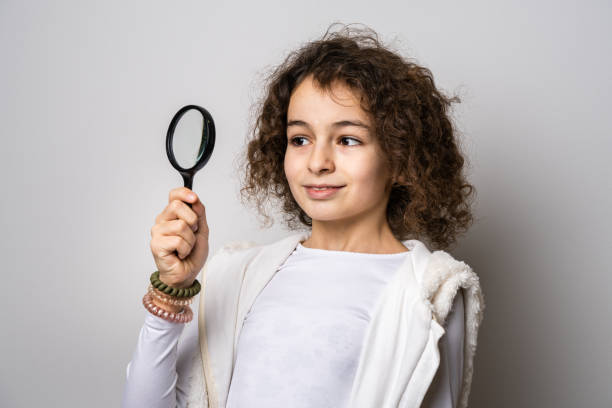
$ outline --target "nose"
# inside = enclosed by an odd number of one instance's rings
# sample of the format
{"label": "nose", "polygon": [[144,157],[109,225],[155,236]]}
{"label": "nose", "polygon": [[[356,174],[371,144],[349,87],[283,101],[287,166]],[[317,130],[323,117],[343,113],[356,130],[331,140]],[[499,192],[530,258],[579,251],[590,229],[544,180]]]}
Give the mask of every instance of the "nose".
{"label": "nose", "polygon": [[308,167],[310,172],[317,174],[327,171],[328,172],[333,172],[335,169],[333,157],[333,150],[326,143],[320,143],[315,145],[311,152],[308,162]]}

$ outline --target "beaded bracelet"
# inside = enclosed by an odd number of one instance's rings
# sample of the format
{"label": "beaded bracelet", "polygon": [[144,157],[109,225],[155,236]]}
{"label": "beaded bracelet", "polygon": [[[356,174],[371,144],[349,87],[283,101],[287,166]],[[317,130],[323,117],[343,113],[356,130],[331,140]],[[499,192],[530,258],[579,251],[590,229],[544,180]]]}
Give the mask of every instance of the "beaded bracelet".
{"label": "beaded bracelet", "polygon": [[186,288],[175,288],[168,285],[162,282],[159,278],[159,271],[154,271],[150,277],[150,281],[153,286],[160,291],[168,295],[180,298],[185,298],[192,297],[196,295],[200,292],[201,286],[197,278],[190,287]]}
{"label": "beaded bracelet", "polygon": [[167,295],[155,288],[149,283],[148,291],[151,295],[162,303],[169,305],[176,306],[180,306],[191,305],[193,302],[193,298],[177,298],[173,296]]}
{"label": "beaded bracelet", "polygon": [[193,318],[193,312],[189,306],[184,306],[182,313],[181,312],[177,313],[166,310],[152,303],[152,297],[148,291],[144,296],[142,300],[143,304],[148,311],[153,314],[163,319],[171,322],[180,323],[186,323],[190,322]]}

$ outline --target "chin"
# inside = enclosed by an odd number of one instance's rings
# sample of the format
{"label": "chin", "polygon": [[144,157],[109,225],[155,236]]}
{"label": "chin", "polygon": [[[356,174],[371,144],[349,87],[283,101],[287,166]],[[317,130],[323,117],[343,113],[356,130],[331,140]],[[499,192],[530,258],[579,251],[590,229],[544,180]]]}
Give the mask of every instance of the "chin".
{"label": "chin", "polygon": [[347,217],[347,212],[340,209],[330,209],[325,211],[308,209],[304,211],[313,221],[322,222],[339,220]]}

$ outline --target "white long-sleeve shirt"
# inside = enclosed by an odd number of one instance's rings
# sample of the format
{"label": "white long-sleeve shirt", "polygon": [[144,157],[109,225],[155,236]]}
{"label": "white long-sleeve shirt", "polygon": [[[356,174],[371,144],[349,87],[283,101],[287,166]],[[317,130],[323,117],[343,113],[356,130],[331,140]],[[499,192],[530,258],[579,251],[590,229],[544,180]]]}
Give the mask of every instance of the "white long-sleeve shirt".
{"label": "white long-sleeve shirt", "polygon": [[[378,295],[409,252],[394,254],[369,254],[308,248],[299,244],[260,294],[245,320],[239,341],[235,366],[227,402],[227,408],[256,407],[341,407],[346,405],[364,334]],[[128,365],[123,407],[184,407],[187,393],[187,371],[191,365],[188,360],[198,346],[197,307],[193,307],[195,319],[186,325],[168,322],[147,312],[132,361]],[[456,406],[462,380],[464,325],[463,298],[459,290],[445,324],[446,332],[439,344],[441,357],[439,369],[428,393],[428,406],[436,408],[451,408]]]}

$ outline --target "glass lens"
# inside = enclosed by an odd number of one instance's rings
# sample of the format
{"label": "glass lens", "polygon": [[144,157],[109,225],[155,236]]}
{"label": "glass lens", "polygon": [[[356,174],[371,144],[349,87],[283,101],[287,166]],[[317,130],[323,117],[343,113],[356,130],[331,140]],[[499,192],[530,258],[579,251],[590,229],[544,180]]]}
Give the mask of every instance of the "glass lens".
{"label": "glass lens", "polygon": [[176,162],[184,169],[189,169],[193,167],[201,157],[206,147],[207,137],[205,125],[205,119],[198,109],[190,109],[183,114],[176,125],[173,136],[172,147]]}

